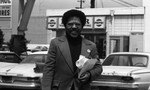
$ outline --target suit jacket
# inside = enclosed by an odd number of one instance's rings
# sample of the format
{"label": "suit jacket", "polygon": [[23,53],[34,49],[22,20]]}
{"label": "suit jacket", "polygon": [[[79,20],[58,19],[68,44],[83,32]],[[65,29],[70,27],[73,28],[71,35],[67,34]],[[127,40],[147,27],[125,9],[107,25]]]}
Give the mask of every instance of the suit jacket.
{"label": "suit jacket", "polygon": [[[47,55],[47,60],[46,60],[44,69],[43,73],[42,86],[42,90],[70,90],[72,85],[74,84],[75,88],[75,90],[90,90],[90,86],[89,83],[85,84],[81,84],[77,78],[76,71],[74,71],[73,66],[72,60],[67,38],[65,37],[67,36],[61,36],[56,38],[51,41],[49,50]],[[93,52],[91,56],[93,58],[97,58],[98,54],[97,53],[96,45],[92,42],[83,38],[82,41],[82,43],[81,54],[87,57],[90,55],[89,51],[91,51]],[[95,64],[95,65],[91,71],[90,69],[91,76],[91,80],[95,79],[97,77],[101,74],[102,70],[102,67],[99,61]]]}

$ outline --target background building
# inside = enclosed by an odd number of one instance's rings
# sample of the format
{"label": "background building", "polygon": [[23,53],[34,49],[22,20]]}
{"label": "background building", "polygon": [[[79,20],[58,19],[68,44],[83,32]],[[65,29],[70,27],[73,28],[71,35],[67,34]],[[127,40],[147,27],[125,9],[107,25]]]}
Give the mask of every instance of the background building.
{"label": "background building", "polygon": [[[114,52],[127,51],[136,51],[140,52],[143,51],[144,24],[144,7],[131,7],[129,8],[105,8],[85,9],[79,9],[81,10],[85,13],[87,17],[86,24],[83,31],[82,32],[82,36],[96,43],[99,52],[99,56],[103,59],[106,55],[107,54]],[[55,9],[50,9],[48,10],[47,11],[47,29],[56,32],[56,37],[61,35],[64,34],[65,29],[64,28],[61,21],[63,13],[69,9],[59,9],[53,10]]]}
{"label": "background building", "polygon": [[[66,9],[80,7],[80,3],[81,4],[79,1],[82,1],[80,0],[73,0],[75,1],[69,0],[64,0],[62,1],[58,0],[54,1],[48,0],[36,0],[33,8],[31,16],[29,22],[28,27],[28,31],[26,32],[27,38],[28,40],[32,40],[29,42],[34,43],[49,43],[49,39],[53,38],[54,36],[55,38],[55,33],[51,31],[47,31],[46,26],[46,10],[51,9]],[[119,7],[131,7],[136,6],[134,7],[141,6],[142,6],[142,0],[125,0],[125,3],[120,1],[121,0],[96,0],[95,3],[95,8],[102,8]],[[82,0],[83,1],[82,6],[82,8],[90,8],[90,1],[92,0]],[[38,39],[36,38],[41,37]],[[37,32],[34,31],[36,30]],[[41,35],[43,36],[40,36]],[[42,40],[39,40],[40,39]]]}
{"label": "background building", "polygon": [[[99,14],[89,14],[86,10],[86,9],[90,9],[90,0],[82,0],[82,9],[86,14],[88,17],[89,21],[94,20],[100,20],[99,17],[104,17],[104,23],[105,23],[104,27],[100,29],[96,29],[94,25],[90,27],[90,25],[87,25],[87,26],[82,34],[83,34],[83,36],[97,43],[98,42],[102,42],[100,46],[100,51],[105,51],[104,55],[115,51],[144,51],[149,52],[150,50],[150,44],[148,40],[150,39],[149,34],[150,36],[149,27],[150,29],[149,23],[150,17],[149,19],[150,13],[149,14],[150,7],[148,6],[149,0],[96,0],[94,10]],[[81,4],[80,0],[74,0],[76,1],[68,0],[64,0],[62,1],[58,0],[54,1],[48,0],[35,0],[35,1],[31,15],[25,33],[27,40],[30,40],[30,43],[37,44],[49,44],[51,39],[57,36],[59,36],[63,34],[63,27],[60,31],[60,28],[56,29],[49,29],[47,25],[48,25],[48,19],[47,10],[60,10],[60,8],[63,8],[64,10],[72,8],[79,8]],[[5,13],[1,14],[0,15],[0,26],[4,33],[5,42],[8,42],[10,39],[12,34],[18,34],[18,26],[20,22],[21,13],[25,12],[24,11],[24,5],[27,1],[31,1],[29,0],[1,0],[0,7],[1,12],[6,11]],[[60,18],[63,13],[64,12],[60,12],[59,16]],[[94,21],[95,23],[99,23],[99,21]],[[55,15],[51,16],[55,18]]]}
{"label": "background building", "polygon": [[[46,10],[49,9],[60,9],[75,8],[79,8],[81,5],[82,2],[82,8],[90,8],[91,4],[90,3],[91,0],[73,0],[75,1],[69,0],[62,0],[64,1],[57,0],[53,1],[49,0],[36,0],[34,4],[30,19],[28,24],[27,31],[25,31],[26,34],[28,39],[31,40],[31,43],[47,43],[47,41],[46,37],[43,36],[40,36],[44,38],[45,39],[39,40],[35,40],[38,35],[39,37],[39,34],[45,35],[46,36],[48,32],[49,33],[51,34],[51,31],[49,31],[47,32],[45,26],[46,28]],[[20,21],[21,13],[23,13],[24,4],[28,1],[31,1],[29,0],[0,0],[0,7],[1,11],[7,10],[9,11],[9,15],[0,15],[0,26],[4,33],[5,42],[8,42],[11,37],[12,34],[18,34],[18,33],[17,29]],[[135,7],[142,6],[142,0],[95,0],[95,8],[102,8],[119,7]],[[34,31],[36,30],[37,32]],[[43,42],[38,42],[41,41]],[[40,24],[40,28],[39,26]]]}

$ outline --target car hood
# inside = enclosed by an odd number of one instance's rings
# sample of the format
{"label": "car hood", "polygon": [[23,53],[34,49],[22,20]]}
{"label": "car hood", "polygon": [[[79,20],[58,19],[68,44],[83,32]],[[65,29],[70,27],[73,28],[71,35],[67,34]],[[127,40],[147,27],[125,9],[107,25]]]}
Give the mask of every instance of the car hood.
{"label": "car hood", "polygon": [[7,73],[7,75],[15,76],[26,77],[38,77],[42,75],[42,73],[36,73],[34,72],[35,64],[19,64],[9,70]]}
{"label": "car hood", "polygon": [[101,75],[106,75],[115,76],[113,75],[120,76],[129,76],[136,73],[140,72],[144,72],[146,69],[146,67],[134,67],[120,66],[103,66],[103,71]]}
{"label": "car hood", "polygon": [[17,63],[10,63],[4,62],[0,62],[0,73],[2,74],[3,73],[4,74],[5,73],[17,65],[19,64]]}

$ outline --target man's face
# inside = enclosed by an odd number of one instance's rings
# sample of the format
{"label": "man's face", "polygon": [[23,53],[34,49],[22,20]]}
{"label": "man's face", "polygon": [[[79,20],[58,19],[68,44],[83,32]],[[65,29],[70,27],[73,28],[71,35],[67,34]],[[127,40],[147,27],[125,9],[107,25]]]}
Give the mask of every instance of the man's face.
{"label": "man's face", "polygon": [[79,18],[77,17],[71,17],[68,21],[66,25],[66,31],[68,34],[69,35],[74,38],[78,37],[80,35],[82,28],[82,24]]}

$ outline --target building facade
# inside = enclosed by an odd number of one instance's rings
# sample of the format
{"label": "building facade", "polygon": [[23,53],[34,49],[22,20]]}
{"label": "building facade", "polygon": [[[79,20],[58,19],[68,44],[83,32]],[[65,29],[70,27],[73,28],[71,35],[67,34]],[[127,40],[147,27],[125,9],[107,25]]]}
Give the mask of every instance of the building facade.
{"label": "building facade", "polygon": [[[133,8],[106,8],[86,9],[81,9],[86,15],[87,17],[86,24],[83,31],[82,32],[82,36],[96,43],[98,50],[100,58],[104,58],[107,54],[114,52],[127,51],[141,52],[143,51],[144,25],[144,7],[135,7]],[[63,25],[61,21],[63,13],[66,11],[67,11],[67,9],[53,10],[48,9],[47,12],[46,16],[47,18],[47,30],[52,30],[50,31],[56,32],[56,37],[59,36],[63,35],[65,30]]]}
{"label": "building facade", "polygon": [[[149,19],[150,14],[149,10],[150,8],[149,4],[146,2],[150,2],[150,1],[144,0],[143,1],[143,6],[145,7],[129,7],[107,8],[92,8],[79,9],[81,10],[86,14],[87,18],[86,27],[85,25],[84,29],[82,33],[82,36],[96,43],[99,51],[99,55],[102,59],[103,58],[110,53],[114,52],[123,51],[130,51],[142,52],[142,51],[146,52],[150,52],[150,42],[148,41],[150,38],[150,33],[149,29],[150,27],[149,23],[150,17]],[[31,16],[28,25],[28,30],[25,31],[25,33],[27,40],[29,40],[31,44],[49,44],[52,38],[63,35],[65,30],[63,24],[62,26],[61,18],[64,12],[68,10],[69,9],[47,9],[47,11],[45,11],[46,16]],[[0,28],[3,30],[5,42],[8,42],[10,39],[12,34],[16,34],[18,33],[17,29],[19,22],[21,13],[20,8],[21,8],[19,0],[2,0],[6,2],[1,2],[0,5]]]}

